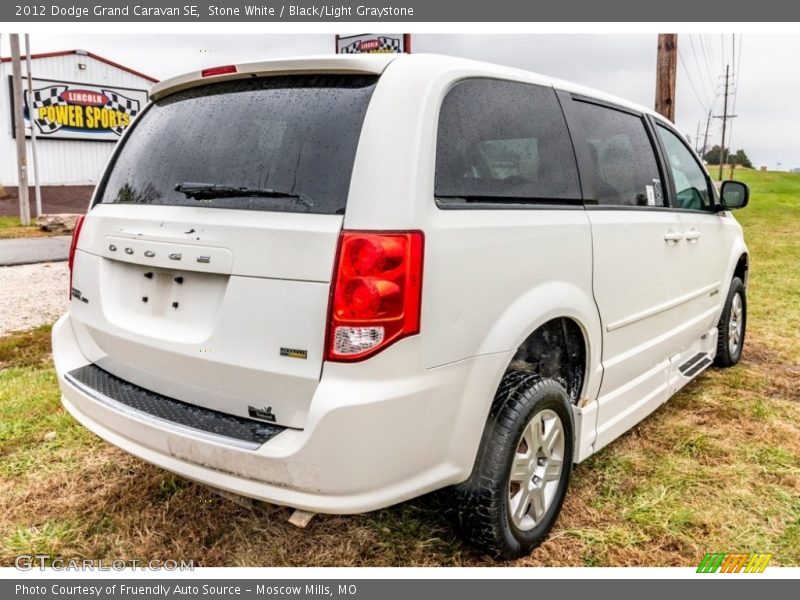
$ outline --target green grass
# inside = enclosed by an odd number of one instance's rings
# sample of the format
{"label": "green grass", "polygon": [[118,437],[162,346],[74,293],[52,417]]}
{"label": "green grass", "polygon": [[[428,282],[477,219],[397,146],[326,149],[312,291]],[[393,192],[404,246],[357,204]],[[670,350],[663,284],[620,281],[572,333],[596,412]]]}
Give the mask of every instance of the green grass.
{"label": "green grass", "polygon": [[50,338],[50,325],[45,325],[26,332],[16,333],[10,336],[0,337],[0,368],[11,366],[18,367],[49,366]]}
{"label": "green grass", "polygon": [[800,269],[797,262],[800,255],[800,173],[764,172],[740,169],[734,172],[735,179],[745,182],[751,187],[751,200],[748,208],[736,212],[736,216],[745,229],[747,242],[751,251],[751,287],[749,291],[752,298],[749,315],[750,319],[756,323],[757,332],[762,335],[765,346],[795,363],[800,362],[800,346],[797,342],[797,333],[800,329]]}
{"label": "green grass", "polygon": [[59,556],[61,550],[75,541],[79,535],[74,523],[70,521],[48,521],[39,526],[33,527],[19,526],[12,532],[7,541],[9,551],[18,554],[48,554],[54,557]]}
{"label": "green grass", "polygon": [[27,237],[40,237],[52,235],[39,229],[36,225],[23,226],[18,217],[8,217],[0,216],[0,239],[5,239]]}
{"label": "green grass", "polygon": [[[751,206],[735,214],[743,225],[751,253],[748,335],[743,362],[733,369],[708,371],[638,426],[576,468],[563,512],[548,541],[518,565],[636,566],[696,565],[706,552],[772,552],[772,565],[800,565],[800,316],[800,267],[800,175],[737,170],[736,177],[752,185]],[[303,531],[285,523],[290,512],[261,504],[248,509],[221,498],[209,490],[147,464],[104,443],[75,422],[60,406],[58,389],[49,361],[49,331],[47,327],[0,339],[0,564],[11,564],[17,553],[49,552],[63,557],[192,559],[206,566],[237,565],[490,565],[496,563],[458,541],[444,515],[443,495],[436,494],[373,513],[351,517],[319,516]]]}
{"label": "green grass", "polygon": [[13,227],[20,227],[21,225],[20,219],[17,217],[12,217],[0,216],[0,229],[3,229]]}

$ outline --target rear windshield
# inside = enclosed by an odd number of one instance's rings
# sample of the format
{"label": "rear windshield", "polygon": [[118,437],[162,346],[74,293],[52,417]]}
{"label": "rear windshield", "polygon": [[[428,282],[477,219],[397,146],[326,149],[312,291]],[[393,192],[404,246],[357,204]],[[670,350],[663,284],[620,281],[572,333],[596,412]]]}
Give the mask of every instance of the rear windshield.
{"label": "rear windshield", "polygon": [[111,203],[198,206],[239,209],[327,214],[344,214],[355,153],[366,109],[377,79],[373,76],[314,75],[257,78],[205,85],[176,93],[155,102],[141,115],[117,156],[99,191],[99,202]]}

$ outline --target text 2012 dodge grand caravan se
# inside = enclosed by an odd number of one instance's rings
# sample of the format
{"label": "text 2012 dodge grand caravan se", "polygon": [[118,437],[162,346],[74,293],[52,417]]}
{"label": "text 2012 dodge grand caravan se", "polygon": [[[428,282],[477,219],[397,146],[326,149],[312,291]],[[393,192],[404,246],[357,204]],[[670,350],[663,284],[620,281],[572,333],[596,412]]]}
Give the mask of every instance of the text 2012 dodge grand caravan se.
{"label": "text 2012 dodge grand caravan se", "polygon": [[747,204],[749,192],[743,184],[725,181],[719,195],[702,165],[670,123],[645,108],[579,86],[511,69],[448,57],[409,55],[283,60],[216,68],[164,81],[151,90],[151,101],[117,147],[73,242],[71,306],[53,330],[54,357],[66,409],[93,432],[128,452],[188,478],[239,494],[309,511],[344,514],[370,511],[449,486],[458,528],[469,541],[498,556],[525,555],[547,535],[561,508],[573,463],[582,461],[636,424],[712,363],[727,367],[739,361],[745,333],[748,256],[741,229],[729,211]]}

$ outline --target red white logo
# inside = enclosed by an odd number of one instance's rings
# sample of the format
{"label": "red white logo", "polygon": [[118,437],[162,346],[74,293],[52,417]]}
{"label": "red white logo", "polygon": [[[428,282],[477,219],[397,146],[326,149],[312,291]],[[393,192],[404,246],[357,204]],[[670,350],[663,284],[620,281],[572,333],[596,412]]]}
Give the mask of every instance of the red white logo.
{"label": "red white logo", "polygon": [[359,45],[360,52],[369,52],[374,51],[380,48],[381,44],[380,40],[376,39],[372,39],[368,40],[362,40]]}
{"label": "red white logo", "polygon": [[95,91],[79,89],[70,89],[65,91],[61,94],[61,98],[69,104],[88,106],[104,106],[109,102],[109,98],[103,94]]}

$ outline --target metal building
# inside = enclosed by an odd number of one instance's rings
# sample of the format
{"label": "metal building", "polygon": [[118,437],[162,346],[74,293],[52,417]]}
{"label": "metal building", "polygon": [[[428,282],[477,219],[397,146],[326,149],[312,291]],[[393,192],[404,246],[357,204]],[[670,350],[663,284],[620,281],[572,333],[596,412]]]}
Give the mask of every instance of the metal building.
{"label": "metal building", "polygon": [[[26,137],[30,140],[30,127],[35,126],[40,182],[42,186],[81,185],[95,185],[118,139],[147,101],[147,90],[158,80],[85,50],[69,50],[31,55],[32,94],[28,93],[24,55],[22,62]],[[2,125],[0,132],[0,186],[17,186],[17,174],[11,77],[12,69],[10,58],[4,56],[0,61],[0,106]],[[31,144],[28,140],[29,182],[33,184]]]}

